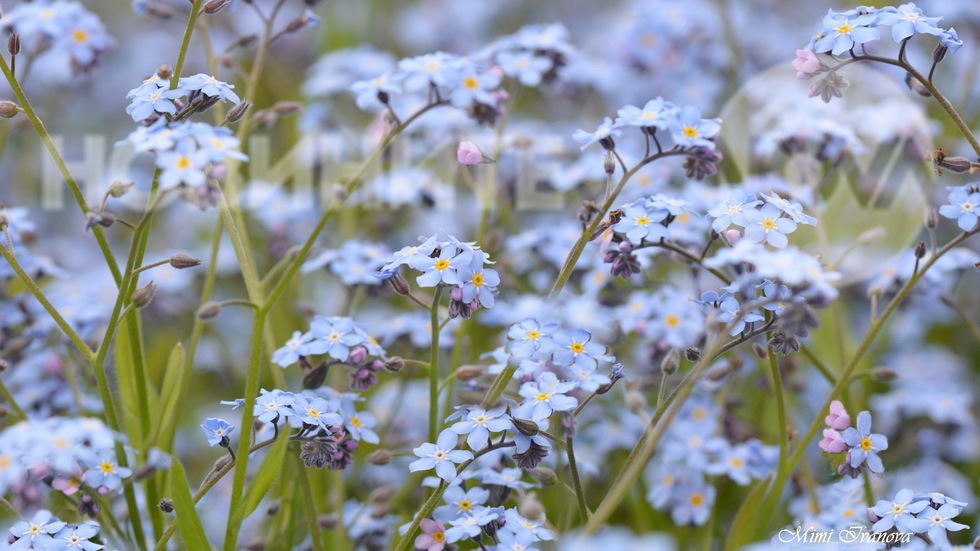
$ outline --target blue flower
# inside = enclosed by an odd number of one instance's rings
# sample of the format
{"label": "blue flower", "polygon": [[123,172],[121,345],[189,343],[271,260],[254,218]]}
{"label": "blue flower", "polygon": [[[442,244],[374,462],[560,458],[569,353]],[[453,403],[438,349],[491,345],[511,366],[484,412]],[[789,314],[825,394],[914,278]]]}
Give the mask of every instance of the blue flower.
{"label": "blue flower", "polygon": [[553,68],[553,62],[550,58],[536,55],[530,52],[500,52],[496,59],[505,75],[515,78],[524,86],[535,87],[541,83],[543,75]]}
{"label": "blue flower", "polygon": [[500,282],[500,277],[494,269],[484,269],[484,257],[474,254],[469,266],[461,266],[458,273],[463,283],[462,290],[462,302],[469,303],[478,298],[480,303],[485,309],[494,307],[496,287]]}
{"label": "blue flower", "polygon": [[647,102],[642,109],[631,105],[624,106],[617,113],[619,117],[616,122],[617,126],[625,126],[654,127],[660,130],[667,130],[670,120],[669,116],[676,113],[677,109],[673,104],[659,97]]}
{"label": "blue flower", "polygon": [[578,387],[588,392],[594,392],[603,386],[612,383],[610,377],[598,371],[597,366],[588,367],[588,366],[573,365],[564,367],[565,373],[576,383]]}
{"label": "blue flower", "polygon": [[269,392],[262,388],[261,395],[256,399],[255,406],[253,413],[260,422],[274,422],[278,423],[293,414],[291,407],[294,399],[294,394],[275,389]]}
{"label": "blue flower", "polygon": [[131,91],[127,97],[132,99],[131,104],[126,108],[126,112],[130,115],[135,122],[143,121],[156,113],[172,115],[176,113],[176,106],[174,100],[179,98],[185,93],[180,90],[170,90],[166,82],[158,79],[152,81],[148,80],[140,87]]}
{"label": "blue flower", "polygon": [[592,334],[579,328],[568,333],[562,332],[557,333],[553,338],[557,349],[554,354],[553,360],[556,365],[565,366],[574,364],[590,367],[595,366],[600,359],[605,360],[609,359],[605,354],[605,346],[590,342]]}
{"label": "blue flower", "polygon": [[858,414],[857,421],[857,428],[849,427],[843,432],[843,440],[849,447],[849,463],[851,467],[858,468],[867,458],[867,465],[873,473],[880,473],[884,471],[882,462],[877,453],[888,448],[888,442],[886,436],[871,433],[872,416],[868,411],[863,411]]}
{"label": "blue flower", "polygon": [[184,138],[178,142],[174,150],[162,151],[158,154],[156,164],[162,171],[160,175],[160,187],[165,190],[174,188],[182,184],[193,186],[199,186],[205,183],[207,179],[204,169],[211,163],[209,151],[199,149],[194,141],[189,138]]}
{"label": "blue flower", "polygon": [[603,147],[607,149],[614,149],[614,144],[611,138],[620,135],[621,131],[616,124],[614,124],[611,118],[605,117],[604,122],[592,133],[579,129],[571,137],[576,141],[583,144],[580,149],[584,150],[594,143],[598,142],[602,142]]}
{"label": "blue flower", "polygon": [[485,67],[472,62],[465,62],[453,73],[449,80],[449,85],[453,87],[450,97],[450,102],[454,107],[465,108],[474,103],[478,103],[496,108],[498,101],[491,92],[500,84],[500,78],[493,73],[488,71]]}
{"label": "blue flower", "polygon": [[471,260],[470,256],[466,254],[457,254],[456,248],[452,246],[441,247],[440,255],[436,258],[427,258],[420,262],[420,270],[425,272],[415,279],[420,287],[433,287],[441,283],[452,285],[463,285],[458,270],[466,266]]}
{"label": "blue flower", "polygon": [[10,534],[18,539],[10,545],[9,549],[15,551],[25,550],[33,547],[37,549],[45,549],[47,545],[53,543],[52,535],[57,533],[67,525],[53,517],[50,511],[40,510],[28,521],[20,521],[14,524],[9,530]]}
{"label": "blue flower", "polygon": [[519,468],[505,468],[498,472],[497,470],[489,468],[483,469],[479,472],[480,479],[484,484],[501,486],[516,490],[521,491],[537,487],[537,484],[522,481],[523,471]]}
{"label": "blue flower", "polygon": [[692,481],[677,488],[676,493],[676,499],[671,508],[671,516],[675,523],[682,526],[690,524],[699,525],[706,524],[715,500],[716,490],[712,485],[706,483],[702,480]]}
{"label": "blue flower", "polygon": [[781,216],[781,211],[778,206],[770,203],[765,205],[759,210],[752,210],[744,212],[745,222],[745,238],[753,242],[766,242],[777,248],[785,248],[788,243],[786,234],[791,233],[797,229],[797,224],[792,220]]}
{"label": "blue flower", "polygon": [[906,3],[893,10],[879,12],[877,20],[879,26],[892,26],[892,35],[895,42],[900,42],[912,36],[916,32],[940,37],[944,31],[935,26],[943,17],[925,17],[921,9],[913,3]]}
{"label": "blue flower", "polygon": [[383,74],[372,79],[357,82],[350,86],[350,91],[354,93],[356,97],[355,101],[359,108],[366,109],[372,105],[380,104],[379,94],[383,93],[388,96],[396,96],[401,94],[403,90],[401,85],[396,81],[394,75],[390,74]]}
{"label": "blue flower", "polygon": [[315,397],[310,399],[302,395],[295,395],[291,408],[294,412],[294,416],[306,425],[322,428],[326,429],[334,425],[339,425],[343,424],[343,420],[341,416],[332,410],[335,408],[326,400],[320,397]]}
{"label": "blue flower", "polygon": [[526,358],[531,356],[545,343],[550,343],[552,337],[557,330],[557,324],[540,325],[537,320],[529,318],[521,322],[513,325],[509,328],[507,334],[508,342],[506,348],[507,352],[518,358]]}
{"label": "blue flower", "polygon": [[957,33],[953,27],[948,30],[943,32],[943,34],[939,35],[940,43],[947,48],[949,54],[954,54],[963,46],[963,42],[958,38]]}
{"label": "blue flower", "polygon": [[550,372],[546,372],[541,374],[535,382],[524,383],[519,390],[519,394],[526,399],[518,406],[512,410],[512,414],[519,418],[540,421],[546,419],[555,411],[565,411],[575,408],[578,404],[577,399],[563,395],[577,386],[574,382],[559,382],[555,374]]}
{"label": "blue flower", "polygon": [[373,429],[377,423],[376,419],[370,411],[365,411],[359,412],[355,410],[353,400],[349,398],[345,398],[342,402],[340,410],[343,420],[344,427],[353,439],[358,440],[362,440],[371,444],[377,444],[381,441],[379,437]]}
{"label": "blue flower", "polygon": [[487,411],[480,407],[473,407],[466,415],[464,419],[452,425],[451,430],[460,435],[468,434],[466,441],[472,450],[479,450],[488,445],[491,434],[512,429],[512,423],[509,418],[504,417],[504,407],[499,407]]}
{"label": "blue flower", "polygon": [[414,449],[415,455],[420,458],[409,465],[409,471],[414,472],[435,469],[437,475],[450,484],[456,477],[456,464],[462,463],[473,458],[473,454],[468,451],[455,449],[458,442],[458,436],[450,429],[445,429],[439,435],[436,443],[425,443]]}
{"label": "blue flower", "polygon": [[975,191],[973,187],[960,187],[953,188],[949,196],[950,205],[942,205],[939,209],[940,214],[950,219],[957,219],[958,226],[964,231],[970,231],[977,225],[978,219],[977,211],[980,211],[980,191]]}
{"label": "blue flower", "polygon": [[[507,530],[503,530],[496,533],[500,543],[495,547],[495,551],[532,551],[535,549],[529,546],[537,539],[534,533],[529,531],[523,530],[514,532]],[[511,528],[508,520],[507,528]]]}
{"label": "blue flower", "polygon": [[223,439],[227,438],[230,433],[234,431],[235,427],[221,418],[206,418],[205,423],[201,425],[206,435],[208,442],[211,447],[220,443]]}
{"label": "blue flower", "polygon": [[83,462],[88,469],[85,472],[85,484],[93,488],[104,487],[112,490],[121,487],[123,478],[129,477],[133,472],[129,469],[118,465],[113,451],[107,450],[84,460]]}
{"label": "blue flower", "polygon": [[721,119],[701,119],[701,113],[695,106],[685,106],[679,113],[676,119],[672,120],[670,126],[674,143],[679,146],[686,147],[701,147],[709,149],[715,149],[714,139],[720,131]]}
{"label": "blue flower", "polygon": [[722,232],[734,224],[741,227],[745,227],[747,223],[745,219],[745,212],[753,208],[762,202],[753,195],[748,194],[743,189],[733,189],[728,199],[723,203],[709,210],[707,216],[715,219],[712,223],[712,229],[718,233]]}
{"label": "blue flower", "polygon": [[405,59],[398,62],[398,70],[405,82],[406,89],[410,91],[424,91],[432,85],[441,86],[448,86],[450,78],[455,72],[461,61],[459,57],[441,52],[437,52]]}
{"label": "blue flower", "polygon": [[874,20],[860,17],[849,18],[840,14],[835,14],[831,9],[823,21],[825,30],[819,35],[813,46],[814,53],[824,53],[831,51],[835,56],[849,50],[856,44],[861,44],[876,40],[880,37],[878,29],[866,26]]}
{"label": "blue flower", "polygon": [[902,489],[896,495],[894,501],[880,500],[872,509],[880,519],[871,528],[876,533],[880,533],[895,527],[900,533],[919,533],[927,530],[930,525],[928,520],[915,518],[911,515],[921,512],[927,505],[927,501],[912,502],[914,495],[911,489]]}
{"label": "blue flower", "polygon": [[802,212],[802,205],[797,202],[791,202],[780,197],[777,193],[773,192],[771,196],[761,194],[767,203],[775,205],[792,220],[798,224],[811,225],[815,226],[817,223],[817,219]]}
{"label": "blue flower", "polygon": [[740,334],[745,328],[746,324],[764,320],[765,317],[753,311],[742,316],[739,302],[733,297],[729,297],[722,301],[719,307],[718,319],[724,322],[734,322],[729,331],[730,335],[734,336]]}
{"label": "blue flower", "polygon": [[213,97],[218,97],[225,101],[230,101],[236,104],[240,102],[240,99],[233,91],[234,86],[218,80],[210,75],[202,73],[188,77],[180,78],[178,84],[178,88],[191,91],[199,91],[206,96]]}
{"label": "blue flower", "polygon": [[947,531],[959,531],[970,527],[956,522],[950,519],[957,516],[961,511],[960,507],[955,506],[951,504],[944,504],[937,509],[930,507],[925,508],[917,515],[917,519],[923,519],[929,522],[929,526],[927,533],[935,546],[941,547],[948,542]]}
{"label": "blue flower", "polygon": [[348,359],[351,347],[362,343],[364,339],[355,331],[353,320],[346,317],[327,318],[318,315],[310,325],[310,331],[317,340],[306,345],[308,351],[313,354],[327,353],[333,358],[344,362]]}
{"label": "blue flower", "polygon": [[490,491],[478,486],[472,488],[468,491],[464,490],[461,485],[454,484],[449,486],[443,495],[443,498],[447,505],[436,509],[434,517],[439,518],[454,518],[468,514],[486,503],[490,496]]}
{"label": "blue flower", "polygon": [[284,346],[273,353],[271,361],[285,368],[295,363],[301,355],[307,355],[309,353],[305,345],[313,340],[313,336],[311,332],[303,333],[299,331],[295,331],[290,340],[286,342]]}
{"label": "blue flower", "polygon": [[97,535],[100,529],[99,525],[94,522],[86,522],[76,526],[66,526],[53,536],[53,542],[44,547],[45,551],[97,551],[105,547],[89,540]]}
{"label": "blue flower", "polygon": [[482,527],[499,517],[493,510],[488,508],[481,511],[476,511],[470,514],[464,515],[448,523],[453,526],[445,531],[446,542],[453,543],[465,538],[474,538],[478,536],[482,533]]}
{"label": "blue flower", "polygon": [[506,530],[516,533],[528,533],[532,535],[534,540],[551,541],[555,539],[555,535],[551,530],[544,528],[541,522],[535,522],[528,519],[521,515],[516,508],[512,508],[505,511],[504,516],[507,522],[505,523]]}
{"label": "blue flower", "polygon": [[635,204],[623,208],[623,217],[613,226],[613,230],[624,234],[631,243],[638,244],[645,238],[650,237],[653,242],[661,239],[670,239],[669,229],[660,223],[667,217],[668,213],[667,209],[658,209],[651,211],[643,206]]}

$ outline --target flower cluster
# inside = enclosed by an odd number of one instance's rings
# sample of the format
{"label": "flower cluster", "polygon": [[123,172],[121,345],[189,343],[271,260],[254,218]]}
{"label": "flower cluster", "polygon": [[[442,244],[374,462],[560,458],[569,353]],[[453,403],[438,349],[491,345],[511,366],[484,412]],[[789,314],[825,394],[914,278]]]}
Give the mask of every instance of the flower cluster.
{"label": "flower cluster", "polygon": [[467,490],[462,482],[450,486],[443,495],[445,505],[436,508],[432,517],[420,521],[421,534],[415,538],[415,549],[429,551],[441,551],[449,545],[471,540],[481,541],[486,538],[500,550],[530,550],[533,543],[541,541],[550,541],[555,539],[554,533],[543,526],[543,522],[529,519],[520,514],[517,508],[508,508],[488,504],[493,498],[490,490],[476,484]]}
{"label": "flower cluster", "polygon": [[[23,551],[29,549],[59,551],[72,551],[76,550],[93,551],[104,549],[104,545],[98,542],[97,536],[101,528],[99,524],[94,521],[87,521],[83,523],[70,525],[54,517],[50,511],[41,508],[28,520],[22,520],[15,523],[9,530],[9,549],[13,551]],[[90,541],[95,537],[97,541]]]}
{"label": "flower cluster", "polygon": [[82,3],[76,1],[54,0],[42,0],[28,3],[19,3],[4,13],[0,27],[6,34],[13,33],[19,35],[21,47],[32,54],[39,54],[43,52],[60,53],[70,59],[73,70],[77,72],[91,70],[102,55],[116,44],[97,15],[85,9]]}
{"label": "flower cluster", "polygon": [[948,532],[959,531],[970,527],[952,520],[966,507],[967,503],[958,501],[939,493],[914,494],[912,490],[906,488],[897,492],[893,500],[879,500],[874,507],[868,508],[868,514],[873,524],[870,532],[874,535],[879,535],[877,541],[882,541],[881,536],[889,533],[904,534],[926,534],[934,547],[941,548],[948,546]]}
{"label": "flower cluster", "polygon": [[427,238],[420,238],[420,245],[405,247],[394,253],[394,259],[386,264],[375,274],[379,279],[391,281],[396,291],[402,294],[410,293],[407,284],[399,272],[402,265],[423,273],[415,278],[419,287],[448,287],[450,297],[450,317],[468,319],[472,312],[481,307],[494,308],[500,278],[496,271],[485,266],[492,263],[489,256],[474,243],[463,242],[448,234],[441,233]]}
{"label": "flower cluster", "polygon": [[81,512],[95,516],[100,509],[92,495],[105,495],[122,488],[123,481],[133,473],[130,469],[119,464],[116,454],[116,438],[106,425],[94,418],[72,418],[50,417],[42,421],[23,421],[8,427],[0,433],[0,495],[16,488],[21,488],[42,480],[55,490],[70,496],[77,493],[81,499]]}

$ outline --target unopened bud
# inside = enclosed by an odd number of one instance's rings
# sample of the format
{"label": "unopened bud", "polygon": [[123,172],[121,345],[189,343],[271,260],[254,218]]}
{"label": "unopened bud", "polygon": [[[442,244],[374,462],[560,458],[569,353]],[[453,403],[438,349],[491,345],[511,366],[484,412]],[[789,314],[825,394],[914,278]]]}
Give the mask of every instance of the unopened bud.
{"label": "unopened bud", "polygon": [[456,377],[462,381],[468,381],[476,378],[480,376],[484,373],[486,368],[481,365],[465,365],[456,370]]}
{"label": "unopened bud", "polygon": [[250,102],[243,101],[228,111],[226,118],[226,122],[230,124],[238,122],[246,113],[252,105]]}
{"label": "unopened bud", "polygon": [[9,219],[5,212],[2,210],[0,210],[0,231],[4,230],[5,229],[9,226]]}
{"label": "unopened bud", "polygon": [[935,209],[931,207],[927,207],[925,211],[924,220],[924,224],[926,228],[931,230],[936,228],[938,224],[937,213]]}
{"label": "unopened bud", "polygon": [[395,356],[390,358],[384,362],[384,369],[389,372],[396,373],[400,371],[404,368],[405,363],[402,357]]}
{"label": "unopened bud", "polygon": [[132,301],[136,308],[139,309],[146,307],[152,302],[156,291],[156,285],[152,280],[149,283],[135,291],[132,296]]}
{"label": "unopened bud", "polygon": [[512,421],[516,429],[524,435],[527,436],[535,436],[540,430],[537,424],[529,420],[512,417]]}
{"label": "unopened bud", "polygon": [[920,259],[924,257],[926,253],[926,245],[924,241],[919,241],[914,250],[914,254],[917,259]]}
{"label": "unopened bud", "polygon": [[169,261],[171,266],[177,269],[183,269],[195,267],[201,265],[201,260],[189,256],[184,254],[179,253],[172,256]]}
{"label": "unopened bud", "polygon": [[716,382],[721,380],[734,371],[736,366],[734,362],[729,361],[722,365],[717,366],[709,370],[707,374],[708,379]]}
{"label": "unopened bud", "polygon": [[212,15],[220,11],[225,8],[230,4],[231,0],[210,0],[206,3],[205,3],[200,12],[205,14]]}
{"label": "unopened bud", "polygon": [[699,360],[701,355],[700,350],[696,347],[691,347],[686,349],[685,354],[688,361],[695,362]]}
{"label": "unopened bud", "polygon": [[0,374],[9,368],[9,363],[4,359],[0,358]]}
{"label": "unopened bud", "polygon": [[898,378],[898,374],[894,369],[882,366],[873,368],[871,372],[873,378],[880,382],[889,382]]}
{"label": "unopened bud", "polygon": [[948,51],[948,47],[941,42],[939,42],[934,50],[932,54],[933,62],[938,64],[944,60],[946,55]]}
{"label": "unopened bud", "polygon": [[209,301],[200,307],[197,312],[197,318],[200,320],[207,320],[212,319],[218,316],[222,310],[222,306],[220,303],[213,301]]}
{"label": "unopened bud", "polygon": [[384,503],[390,501],[398,492],[398,487],[392,484],[388,484],[371,490],[367,500],[374,503]]}
{"label": "unopened bud", "polygon": [[258,34],[253,33],[251,34],[243,35],[237,39],[232,47],[244,47],[250,45],[258,39]]}
{"label": "unopened bud", "polygon": [[537,496],[536,492],[529,492],[521,499],[518,505],[518,511],[526,518],[534,519],[535,518],[540,518],[544,513],[544,508],[536,496]]}
{"label": "unopened bud", "polygon": [[9,119],[15,116],[19,113],[19,108],[15,103],[8,101],[0,101],[0,117]]}
{"label": "unopened bud", "polygon": [[92,211],[86,214],[88,228],[97,225],[107,228],[113,226],[116,220],[115,216],[109,212],[104,211],[100,212]]}
{"label": "unopened bud", "polygon": [[324,514],[317,517],[317,523],[322,530],[331,530],[335,529],[338,525],[338,519],[333,515],[328,514]]}
{"label": "unopened bud", "polygon": [[952,157],[944,157],[941,159],[935,159],[934,164],[938,167],[949,171],[956,174],[962,174],[970,172],[973,165],[970,160],[964,157],[954,156]]}
{"label": "unopened bud", "polygon": [[607,151],[605,154],[603,164],[603,169],[606,174],[611,176],[615,171],[616,166],[615,157],[612,151]]}
{"label": "unopened bud", "polygon": [[9,415],[10,411],[6,406],[2,405],[0,405],[0,419],[2,419]]}
{"label": "unopened bud", "polygon": [[281,101],[273,105],[272,109],[278,116],[287,116],[298,112],[303,109],[303,105],[299,102]]}
{"label": "unopened bud", "polygon": [[680,353],[676,348],[672,348],[664,358],[661,363],[660,368],[662,373],[666,375],[670,375],[674,373],[678,370],[680,361]]}
{"label": "unopened bud", "polygon": [[370,464],[379,466],[386,465],[391,462],[392,455],[390,451],[386,449],[378,449],[368,455],[367,460]]}
{"label": "unopened bud", "polygon": [[304,14],[294,19],[287,24],[282,33],[293,33],[302,29],[306,27],[309,23],[309,17]]}
{"label": "unopened bud", "polygon": [[174,511],[174,501],[170,498],[163,498],[158,504],[159,509],[166,513],[170,513]]}
{"label": "unopened bud", "polygon": [[408,283],[405,279],[400,273],[396,273],[394,276],[388,279],[389,282],[392,286],[396,293],[401,295],[406,296],[410,293],[411,289]]}
{"label": "unopened bud", "polygon": [[905,79],[906,83],[910,90],[912,90],[921,96],[926,97],[931,97],[931,93],[925,85],[920,81],[909,73],[908,72]]}
{"label": "unopened bud", "polygon": [[276,515],[280,510],[281,506],[281,502],[278,500],[272,500],[269,504],[266,510],[266,515],[271,517]]}
{"label": "unopened bud", "polygon": [[117,180],[111,184],[108,190],[109,195],[115,198],[120,198],[127,194],[135,186],[135,181],[125,181]]}
{"label": "unopened bud", "polygon": [[735,229],[730,229],[721,233],[720,236],[723,242],[730,247],[732,247],[742,238],[742,234],[739,230]]}
{"label": "unopened bud", "polygon": [[753,352],[757,355],[756,356],[763,360],[767,360],[769,356],[768,355],[768,349],[759,343],[757,342],[752,345]]}
{"label": "unopened bud", "polygon": [[20,37],[18,33],[11,33],[8,39],[8,51],[13,57],[20,53],[21,47],[21,42]]}

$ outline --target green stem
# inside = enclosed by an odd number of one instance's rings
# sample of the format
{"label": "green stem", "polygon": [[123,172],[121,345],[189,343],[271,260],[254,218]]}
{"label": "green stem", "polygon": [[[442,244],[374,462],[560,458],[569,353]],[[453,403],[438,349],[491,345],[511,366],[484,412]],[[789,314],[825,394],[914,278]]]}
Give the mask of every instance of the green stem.
{"label": "green stem", "polygon": [[439,393],[438,389],[439,383],[439,332],[440,332],[438,311],[443,288],[440,284],[435,290],[430,311],[430,323],[432,332],[431,339],[431,352],[429,374],[429,442],[435,442],[437,438],[439,425],[438,412]]}
{"label": "green stem", "polygon": [[781,377],[781,373],[779,369],[777,357],[771,345],[768,348],[769,361],[773,383],[773,390],[775,394],[777,409],[778,422],[777,426],[779,433],[778,439],[780,452],[777,469],[778,473],[785,469],[788,458],[788,432],[786,408]]}
{"label": "green stem", "polygon": [[178,87],[179,79],[181,75],[196,21],[200,13],[204,0],[193,0],[189,19],[185,29],[173,76],[170,83],[170,89],[174,90]]}
{"label": "green stem", "polygon": [[569,433],[566,437],[566,442],[565,449],[569,464],[570,471],[578,503],[580,521],[584,524],[587,520],[587,506],[583,489],[578,470],[573,447],[573,436]]}
{"label": "green stem", "polygon": [[26,420],[27,418],[23,411],[19,406],[11,394],[0,379],[0,395],[2,395],[4,399],[7,403],[22,420]]}
{"label": "green stem", "polygon": [[[307,520],[312,541],[312,547],[314,551],[323,551],[323,546],[317,511],[313,496],[308,473],[305,465],[297,454],[296,459],[299,472],[299,480],[305,502],[307,513]],[[343,526],[337,526],[334,530],[343,531]]]}

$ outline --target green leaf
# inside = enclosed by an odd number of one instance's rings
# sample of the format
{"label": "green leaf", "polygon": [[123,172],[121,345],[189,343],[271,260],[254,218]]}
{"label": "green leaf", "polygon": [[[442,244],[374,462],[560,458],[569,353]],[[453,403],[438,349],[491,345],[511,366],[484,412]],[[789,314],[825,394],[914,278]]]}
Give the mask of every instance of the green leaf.
{"label": "green leaf", "polygon": [[202,523],[196,510],[184,470],[179,461],[175,459],[172,465],[172,487],[175,512],[182,537],[188,549],[204,551],[211,549],[204,530]]}
{"label": "green leaf", "polygon": [[160,446],[160,436],[164,434],[163,450],[169,452],[172,441],[173,428],[176,424],[175,410],[180,398],[180,393],[183,387],[182,382],[184,376],[185,354],[181,343],[177,343],[169,357],[160,396],[160,412],[155,424],[154,435],[152,441],[155,445]]}
{"label": "green leaf", "polygon": [[114,346],[115,350],[114,357],[122,409],[121,413],[122,427],[129,438],[129,442],[134,448],[141,449],[143,444],[139,421],[139,402],[135,379],[135,371],[133,356],[131,351],[128,325],[123,320],[118,327]]}
{"label": "green leaf", "polygon": [[246,491],[240,504],[233,511],[234,518],[240,521],[246,518],[254,512],[272,484],[283,465],[288,439],[281,434],[279,439],[273,444],[267,456]]}
{"label": "green leaf", "polygon": [[771,474],[761,481],[752,489],[739,509],[733,522],[731,531],[725,546],[726,551],[736,551],[750,542],[755,521],[770,482]]}

